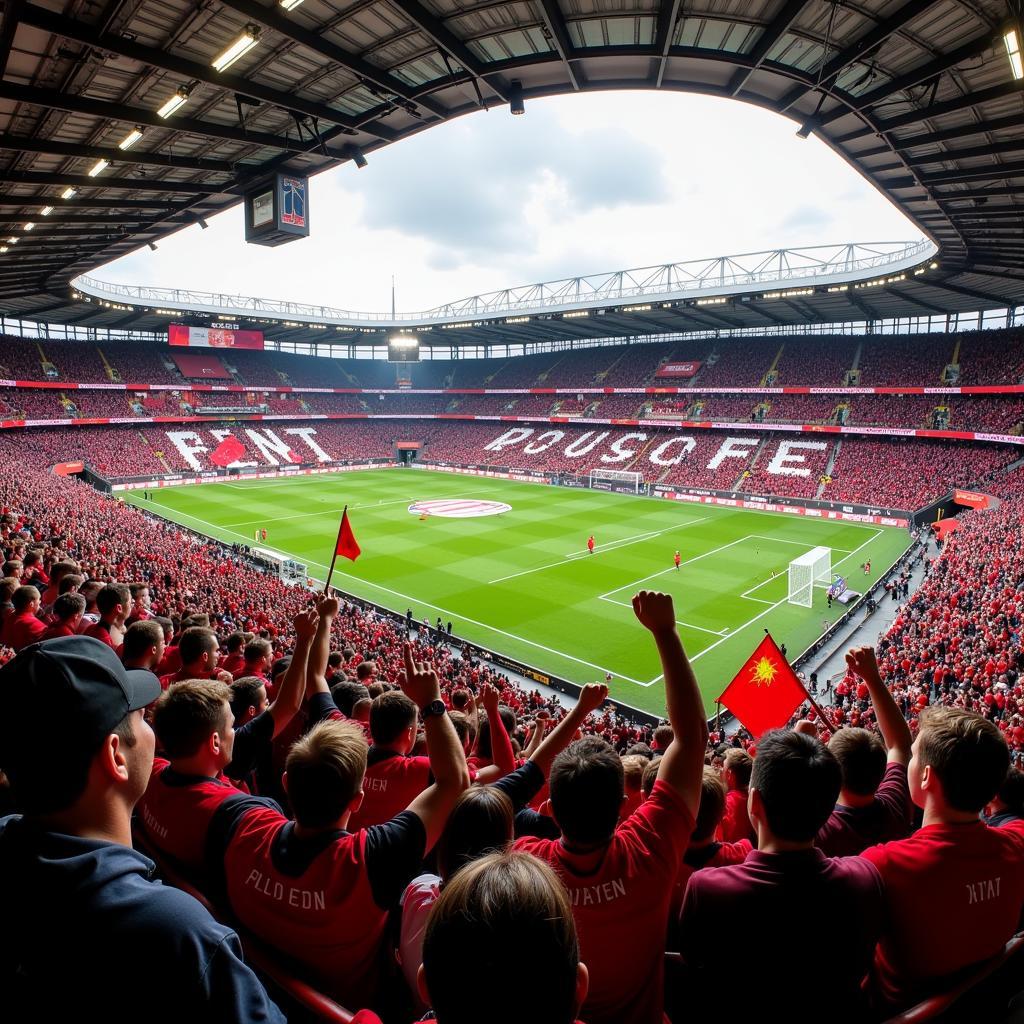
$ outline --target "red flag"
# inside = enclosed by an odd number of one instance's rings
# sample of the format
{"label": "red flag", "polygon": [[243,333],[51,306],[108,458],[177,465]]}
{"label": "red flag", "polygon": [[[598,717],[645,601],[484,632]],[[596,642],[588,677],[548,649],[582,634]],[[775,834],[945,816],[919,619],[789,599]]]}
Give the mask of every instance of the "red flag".
{"label": "red flag", "polygon": [[770,635],[766,635],[718,700],[731,711],[756,738],[769,730],[784,726],[797,708],[807,699],[804,687]]}
{"label": "red flag", "polygon": [[224,439],[210,455],[210,461],[215,465],[225,468],[245,455],[246,450],[234,435],[228,435]]}
{"label": "red flag", "polygon": [[294,449],[289,449],[286,456],[289,462],[295,464],[301,463],[302,459],[300,455],[296,453]]}
{"label": "red flag", "polygon": [[343,514],[340,525],[335,555],[345,557],[355,561],[361,552],[360,548],[354,536],[347,513],[347,508]]}

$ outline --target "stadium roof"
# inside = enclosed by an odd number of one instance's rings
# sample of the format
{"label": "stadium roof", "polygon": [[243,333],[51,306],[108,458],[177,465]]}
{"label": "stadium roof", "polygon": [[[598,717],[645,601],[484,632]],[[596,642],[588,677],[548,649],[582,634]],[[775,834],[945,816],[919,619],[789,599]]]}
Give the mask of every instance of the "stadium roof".
{"label": "stadium roof", "polygon": [[[938,245],[937,270],[862,293],[851,289],[827,311],[812,297],[782,304],[778,322],[875,319],[1011,306],[1024,296],[1024,82],[1015,78],[1002,36],[1010,13],[1003,2],[863,0],[855,5],[809,0],[707,0],[699,9],[676,1],[510,0],[356,0],[345,5],[309,0],[294,5],[231,0],[198,5],[181,0],[74,0],[68,5],[7,0],[0,26],[0,225],[0,246],[0,311],[17,316],[117,328],[155,329],[168,321],[146,311],[83,303],[72,298],[71,279],[238,202],[246,185],[273,169],[316,173],[463,113],[539,96],[587,90],[642,88],[679,90],[748,101],[791,118],[799,132],[817,134],[899,206]],[[212,61],[246,31],[258,44],[227,71],[214,70]],[[746,318],[730,308],[707,318],[723,327],[766,325],[772,318]],[[446,343],[482,340],[476,328],[447,330]],[[509,323],[485,340],[531,340]],[[166,119],[157,112],[180,91],[186,101]]]}

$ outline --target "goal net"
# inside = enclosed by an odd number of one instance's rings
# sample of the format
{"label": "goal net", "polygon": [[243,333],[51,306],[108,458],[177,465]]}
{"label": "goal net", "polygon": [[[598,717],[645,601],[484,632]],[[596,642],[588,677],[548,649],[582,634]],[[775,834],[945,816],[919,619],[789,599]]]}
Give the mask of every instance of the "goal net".
{"label": "goal net", "polygon": [[600,483],[613,484],[616,490],[628,489],[638,494],[643,484],[643,475],[639,472],[604,469],[592,469],[589,475],[589,481],[592,488]]}
{"label": "goal net", "polygon": [[827,547],[817,547],[790,562],[788,569],[788,603],[810,608],[813,603],[813,590],[816,586],[828,588],[831,584],[831,549]]}

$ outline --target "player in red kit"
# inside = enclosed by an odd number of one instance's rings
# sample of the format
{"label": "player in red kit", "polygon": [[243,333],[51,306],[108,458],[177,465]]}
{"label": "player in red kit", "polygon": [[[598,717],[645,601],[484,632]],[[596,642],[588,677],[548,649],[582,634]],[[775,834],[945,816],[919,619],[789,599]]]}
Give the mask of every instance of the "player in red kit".
{"label": "player in red kit", "polygon": [[680,553],[677,549],[674,554],[674,565],[676,570],[679,571],[681,563],[681,557]]}
{"label": "player in red kit", "polygon": [[587,547],[590,554],[594,554],[595,542],[594,535],[590,535],[587,542]]}

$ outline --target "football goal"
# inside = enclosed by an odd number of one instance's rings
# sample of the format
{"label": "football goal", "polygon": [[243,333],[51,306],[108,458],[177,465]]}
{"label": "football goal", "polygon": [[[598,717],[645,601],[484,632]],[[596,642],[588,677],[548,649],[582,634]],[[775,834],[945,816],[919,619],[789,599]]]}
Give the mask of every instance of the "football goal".
{"label": "football goal", "polygon": [[831,549],[827,547],[816,547],[790,562],[788,568],[788,603],[810,608],[813,604],[813,590],[815,586],[827,588],[831,585]]}
{"label": "football goal", "polygon": [[615,490],[628,490],[638,494],[643,484],[643,475],[639,472],[604,469],[592,469],[589,475],[590,486],[593,488],[602,483],[615,485]]}

